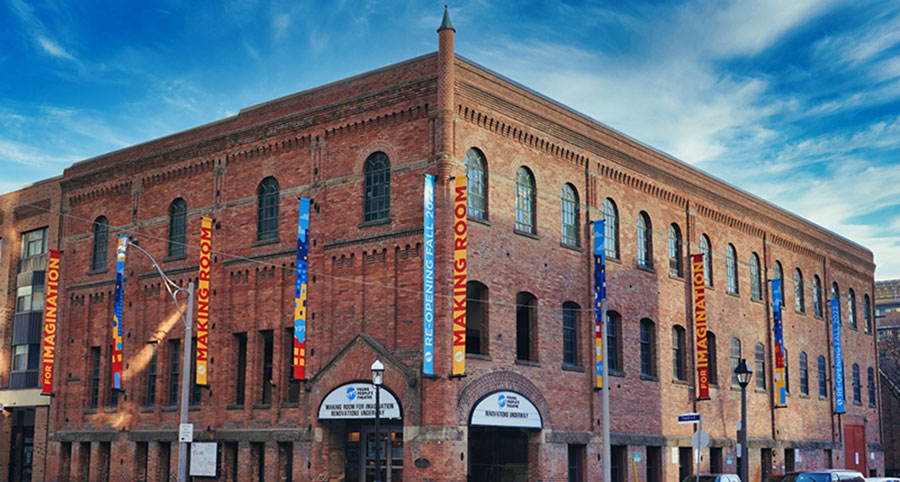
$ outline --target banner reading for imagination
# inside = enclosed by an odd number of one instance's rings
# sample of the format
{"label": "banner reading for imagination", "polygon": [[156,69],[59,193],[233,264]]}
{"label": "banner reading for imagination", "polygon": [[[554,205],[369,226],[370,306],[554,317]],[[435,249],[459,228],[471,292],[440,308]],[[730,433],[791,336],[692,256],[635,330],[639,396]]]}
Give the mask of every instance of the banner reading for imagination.
{"label": "banner reading for imagination", "polygon": [[604,235],[605,224],[604,220],[593,221],[593,229],[594,247],[593,251],[594,259],[594,276],[595,330],[595,388],[602,388],[603,384],[602,368],[603,330],[604,313],[603,312],[603,301],[606,297],[605,288],[605,256]]}
{"label": "banner reading for imagination", "polygon": [[844,386],[844,374],[842,356],[841,327],[840,316],[840,299],[831,299],[830,304],[832,327],[833,357],[834,358],[833,375],[835,395],[835,413],[845,413]]}
{"label": "banner reading for imagination", "polygon": [[305,350],[308,288],[307,284],[308,266],[310,199],[300,197],[299,202],[298,227],[297,255],[296,270],[294,322],[293,361],[293,379],[298,380],[305,380]]}
{"label": "banner reading for imagination", "polygon": [[123,358],[122,353],[123,346],[122,335],[123,291],[125,261],[128,237],[124,235],[119,235],[118,238],[114,305],[113,322],[112,374],[113,389],[122,390],[122,362]]}
{"label": "banner reading for imagination", "polygon": [[434,192],[434,175],[425,175],[424,194],[424,238],[423,279],[424,296],[423,301],[423,374],[428,375],[434,375],[434,284],[435,268],[434,263],[435,223]]}
{"label": "banner reading for imagination", "polygon": [[697,351],[698,393],[697,400],[709,400],[709,356],[707,334],[707,311],[705,293],[704,266],[704,257],[702,253],[692,254],[692,272],[695,324]]}
{"label": "banner reading for imagination", "polygon": [[48,395],[52,394],[55,357],[58,310],[58,294],[60,259],[58,250],[50,250],[46,272],[43,346],[42,355],[42,394]]}
{"label": "banner reading for imagination", "polygon": [[776,278],[771,280],[772,292],[773,318],[774,353],[775,361],[775,401],[776,407],[782,407],[786,406],[786,390],[784,344],[783,338],[782,303],[783,290],[781,279]]}
{"label": "banner reading for imagination", "polygon": [[465,374],[466,319],[467,245],[467,179],[465,175],[456,176],[454,200],[454,219],[453,228],[454,240],[453,249],[454,253],[453,276],[453,339],[452,348],[453,354],[452,375],[460,376]]}
{"label": "banner reading for imagination", "polygon": [[198,314],[196,353],[196,385],[208,385],[207,379],[209,320],[210,289],[211,251],[212,219],[204,216],[201,220],[199,274],[197,294],[198,304],[197,314]]}

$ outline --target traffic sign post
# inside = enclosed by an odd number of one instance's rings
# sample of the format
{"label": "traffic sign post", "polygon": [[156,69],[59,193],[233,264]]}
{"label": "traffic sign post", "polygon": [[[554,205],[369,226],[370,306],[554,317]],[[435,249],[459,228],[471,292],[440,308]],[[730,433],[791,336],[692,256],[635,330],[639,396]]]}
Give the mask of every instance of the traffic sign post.
{"label": "traffic sign post", "polygon": [[700,466],[702,449],[707,447],[709,445],[710,437],[708,433],[702,430],[702,421],[701,414],[694,412],[678,415],[678,424],[697,424],[697,430],[691,438],[692,446],[696,451],[697,468],[696,477],[697,482],[700,482]]}

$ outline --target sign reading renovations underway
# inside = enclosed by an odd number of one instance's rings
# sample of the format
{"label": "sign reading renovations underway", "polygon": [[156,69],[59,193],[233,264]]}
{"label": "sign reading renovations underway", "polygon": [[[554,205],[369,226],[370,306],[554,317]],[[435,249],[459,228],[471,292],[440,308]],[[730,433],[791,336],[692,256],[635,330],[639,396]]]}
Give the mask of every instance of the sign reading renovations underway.
{"label": "sign reading renovations underway", "polygon": [[499,391],[489,394],[477,403],[472,412],[470,425],[529,428],[542,429],[541,415],[533,403],[523,395],[510,391]]}
{"label": "sign reading renovations underway", "polygon": [[[349,383],[336,388],[327,395],[319,407],[318,419],[375,419],[375,386],[368,383]],[[379,394],[381,412],[379,416],[383,419],[401,419],[400,405],[393,394],[382,387]]]}

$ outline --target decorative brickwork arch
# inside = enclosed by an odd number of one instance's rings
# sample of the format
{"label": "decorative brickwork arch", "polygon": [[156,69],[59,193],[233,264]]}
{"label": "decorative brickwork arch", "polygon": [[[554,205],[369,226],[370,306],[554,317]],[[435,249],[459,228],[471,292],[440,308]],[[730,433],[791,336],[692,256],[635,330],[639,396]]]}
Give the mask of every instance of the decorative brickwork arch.
{"label": "decorative brickwork arch", "polygon": [[507,390],[517,392],[525,396],[533,403],[540,413],[544,428],[552,428],[552,421],[549,406],[539,389],[530,381],[520,374],[509,371],[495,371],[483,375],[468,382],[464,388],[459,392],[457,407],[457,419],[460,426],[467,425],[469,421],[469,416],[475,404],[487,394],[501,390]]}

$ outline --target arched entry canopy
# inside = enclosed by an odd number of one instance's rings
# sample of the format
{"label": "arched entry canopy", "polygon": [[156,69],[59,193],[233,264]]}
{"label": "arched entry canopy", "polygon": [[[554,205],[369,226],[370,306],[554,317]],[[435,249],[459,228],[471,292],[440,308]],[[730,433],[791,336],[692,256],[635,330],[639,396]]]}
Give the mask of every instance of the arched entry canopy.
{"label": "arched entry canopy", "polygon": [[[319,420],[338,419],[375,419],[375,386],[370,383],[360,382],[354,382],[342,385],[329,392],[320,404],[318,415]],[[402,412],[400,404],[393,393],[382,385],[379,396],[381,412],[380,418],[402,420]]]}
{"label": "arched entry canopy", "polygon": [[476,403],[471,412],[469,424],[485,426],[542,429],[542,417],[535,405],[526,397],[518,392],[510,391],[495,391],[483,397]]}

